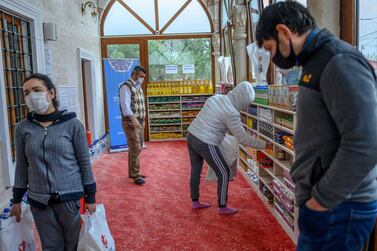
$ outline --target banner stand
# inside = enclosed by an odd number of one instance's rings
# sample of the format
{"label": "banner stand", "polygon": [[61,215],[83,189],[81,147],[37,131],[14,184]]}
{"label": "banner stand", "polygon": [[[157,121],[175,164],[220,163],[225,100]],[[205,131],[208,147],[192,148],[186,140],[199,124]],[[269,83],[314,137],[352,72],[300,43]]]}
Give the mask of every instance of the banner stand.
{"label": "banner stand", "polygon": [[110,153],[120,152],[128,150],[128,146],[125,134],[122,127],[122,117],[120,109],[119,96],[119,88],[122,83],[128,80],[131,76],[132,70],[141,63],[139,59],[103,59],[104,67],[104,71],[106,86],[106,100],[107,104],[109,128],[110,144]]}

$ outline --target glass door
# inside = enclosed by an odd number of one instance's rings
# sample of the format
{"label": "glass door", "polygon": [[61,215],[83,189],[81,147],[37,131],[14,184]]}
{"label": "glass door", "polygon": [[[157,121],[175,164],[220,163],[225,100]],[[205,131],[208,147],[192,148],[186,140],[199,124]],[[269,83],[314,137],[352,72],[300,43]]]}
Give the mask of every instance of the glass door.
{"label": "glass door", "polygon": [[[145,94],[147,93],[148,71],[146,64],[145,41],[138,39],[120,39],[114,38],[107,41],[103,44],[102,50],[104,69],[104,73],[105,81],[104,85],[105,101],[105,111],[107,115],[106,122],[106,126],[110,131],[110,148],[114,151],[120,150],[127,147],[127,142],[125,141],[125,137],[119,137],[124,134],[121,121],[121,115],[119,107],[119,85],[130,78],[133,68],[138,65],[142,66],[147,70],[147,75],[142,87]],[[144,130],[144,136],[147,141],[147,130]],[[144,128],[148,128],[147,124]]]}

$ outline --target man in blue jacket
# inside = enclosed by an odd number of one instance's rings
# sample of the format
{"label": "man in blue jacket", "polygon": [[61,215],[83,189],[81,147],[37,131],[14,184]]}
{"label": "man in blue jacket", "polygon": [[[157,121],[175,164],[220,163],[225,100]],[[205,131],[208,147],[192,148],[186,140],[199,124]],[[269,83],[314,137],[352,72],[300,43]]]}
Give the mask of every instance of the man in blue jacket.
{"label": "man in blue jacket", "polygon": [[326,29],[318,30],[314,19],[306,8],[296,2],[281,2],[265,8],[258,23],[256,36],[259,45],[270,51],[272,60],[280,68],[287,69],[299,64],[303,67],[297,104],[297,125],[295,135],[295,143],[296,159],[290,171],[295,184],[296,205],[300,207],[299,216],[300,233],[297,250],[360,250],[367,239],[375,223],[377,211],[377,113],[376,76],[374,71],[362,54],[348,44],[338,39]]}

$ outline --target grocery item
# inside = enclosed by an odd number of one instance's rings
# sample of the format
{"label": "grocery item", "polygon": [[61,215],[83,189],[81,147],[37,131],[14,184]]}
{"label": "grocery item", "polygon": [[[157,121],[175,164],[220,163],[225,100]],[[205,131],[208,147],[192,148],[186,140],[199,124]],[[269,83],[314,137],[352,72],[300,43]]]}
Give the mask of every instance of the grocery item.
{"label": "grocery item", "polygon": [[286,159],[286,155],[285,151],[284,151],[280,149],[278,151],[278,159],[284,161]]}
{"label": "grocery item", "polygon": [[255,94],[255,98],[254,102],[258,104],[267,105],[269,104],[269,98],[268,94],[269,86],[257,86],[255,87],[254,88]]}

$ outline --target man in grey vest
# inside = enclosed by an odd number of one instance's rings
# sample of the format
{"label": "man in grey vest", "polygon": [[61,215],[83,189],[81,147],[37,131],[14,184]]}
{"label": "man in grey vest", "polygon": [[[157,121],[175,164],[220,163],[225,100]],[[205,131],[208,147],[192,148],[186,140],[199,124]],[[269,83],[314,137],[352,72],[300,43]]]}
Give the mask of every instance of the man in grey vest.
{"label": "man in grey vest", "polygon": [[133,179],[135,184],[140,185],[144,184],[145,182],[143,178],[147,178],[145,176],[140,174],[140,164],[139,155],[141,151],[143,143],[144,122],[146,113],[145,104],[145,97],[142,88],[142,84],[146,75],[146,72],[144,68],[140,66],[136,66],[132,72],[131,78],[120,85],[119,90],[120,102],[120,106],[122,114],[122,126],[127,138],[129,153],[128,162],[129,174],[129,178]]}

